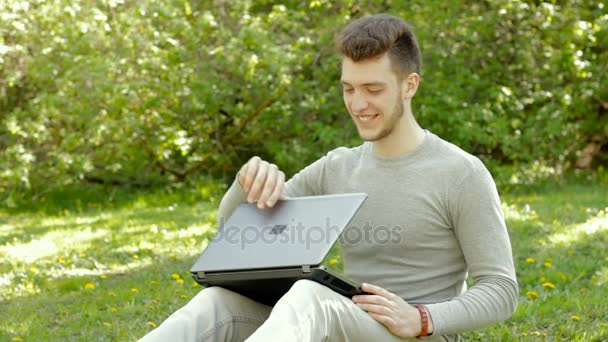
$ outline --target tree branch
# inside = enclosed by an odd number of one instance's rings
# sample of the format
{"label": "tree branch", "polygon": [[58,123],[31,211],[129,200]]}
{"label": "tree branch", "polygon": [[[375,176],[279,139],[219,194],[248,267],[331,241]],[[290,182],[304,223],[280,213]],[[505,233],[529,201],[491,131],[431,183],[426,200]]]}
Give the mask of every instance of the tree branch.
{"label": "tree branch", "polygon": [[237,130],[224,139],[222,140],[232,140],[236,136],[240,134],[244,130],[248,123],[263,112],[263,110],[267,108],[277,100],[273,97],[268,99],[263,102],[251,113],[242,121]]}

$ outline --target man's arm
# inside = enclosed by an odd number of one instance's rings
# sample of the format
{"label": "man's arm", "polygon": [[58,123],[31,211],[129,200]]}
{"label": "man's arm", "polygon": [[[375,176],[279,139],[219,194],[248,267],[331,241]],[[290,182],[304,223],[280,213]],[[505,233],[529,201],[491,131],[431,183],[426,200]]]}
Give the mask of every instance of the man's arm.
{"label": "man's arm", "polygon": [[467,266],[475,284],[462,295],[447,302],[426,305],[432,318],[434,334],[450,334],[478,329],[509,318],[517,307],[519,289],[516,279],[511,247],[497,190],[490,174],[480,161],[477,167],[452,188],[456,192],[449,195],[449,209],[455,231],[463,252]]}

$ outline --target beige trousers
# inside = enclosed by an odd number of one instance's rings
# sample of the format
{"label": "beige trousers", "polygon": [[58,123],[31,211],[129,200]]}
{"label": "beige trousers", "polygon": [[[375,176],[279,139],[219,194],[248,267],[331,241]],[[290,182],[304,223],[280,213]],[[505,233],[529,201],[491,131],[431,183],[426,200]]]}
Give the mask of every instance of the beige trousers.
{"label": "beige trousers", "polygon": [[[414,339],[403,339],[395,336],[386,328],[354,304],[351,299],[343,296],[318,283],[307,280],[300,280],[272,307],[261,304],[241,295],[219,287],[205,288],[186,305],[174,313],[157,328],[145,336],[140,341],[150,342],[155,341],[248,341],[253,342],[286,341],[383,341],[418,341]],[[436,336],[424,339],[428,341],[456,341],[457,337]]]}

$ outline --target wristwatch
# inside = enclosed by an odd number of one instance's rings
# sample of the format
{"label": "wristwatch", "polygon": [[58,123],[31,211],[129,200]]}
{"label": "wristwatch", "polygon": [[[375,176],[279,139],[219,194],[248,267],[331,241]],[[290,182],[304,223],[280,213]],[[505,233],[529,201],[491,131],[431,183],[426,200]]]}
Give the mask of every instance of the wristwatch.
{"label": "wristwatch", "polygon": [[428,324],[429,320],[429,316],[426,307],[422,305],[418,304],[414,305],[418,310],[420,314],[421,318],[421,329],[420,334],[415,338],[419,339],[423,337],[428,336],[429,334],[428,328],[429,328]]}

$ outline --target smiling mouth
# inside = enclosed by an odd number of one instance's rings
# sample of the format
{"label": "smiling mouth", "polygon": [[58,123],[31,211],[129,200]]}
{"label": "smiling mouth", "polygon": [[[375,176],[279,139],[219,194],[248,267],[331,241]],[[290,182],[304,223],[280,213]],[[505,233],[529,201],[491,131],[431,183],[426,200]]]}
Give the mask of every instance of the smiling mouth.
{"label": "smiling mouth", "polygon": [[367,123],[375,119],[380,115],[378,114],[373,114],[369,115],[356,115],[357,120],[364,123]]}

